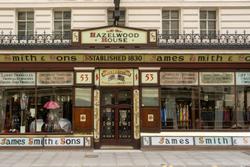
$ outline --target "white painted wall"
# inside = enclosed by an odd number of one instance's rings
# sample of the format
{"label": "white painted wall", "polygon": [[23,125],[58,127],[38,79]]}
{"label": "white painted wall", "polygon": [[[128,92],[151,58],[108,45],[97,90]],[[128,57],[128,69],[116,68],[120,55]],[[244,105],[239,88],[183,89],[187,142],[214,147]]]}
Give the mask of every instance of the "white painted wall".
{"label": "white painted wall", "polygon": [[71,25],[72,29],[83,29],[97,27],[102,26],[106,26],[107,24],[107,10],[106,8],[102,9],[86,9],[81,8],[77,9],[78,8],[73,8],[72,11],[72,23]]}
{"label": "white painted wall", "polygon": [[53,29],[53,13],[52,9],[36,9],[34,12],[34,28],[35,32],[39,33],[37,34],[43,33],[44,33],[44,32],[48,34],[52,33]]}
{"label": "white painted wall", "polygon": [[200,29],[199,16],[199,9],[197,8],[182,8],[181,11],[181,21],[180,25],[181,29],[180,33],[184,33],[182,32],[185,31],[185,33],[192,33],[192,31],[195,33],[200,33]]}
{"label": "white painted wall", "polygon": [[230,33],[235,33],[236,30],[237,32],[238,33],[243,33],[245,29],[246,31],[246,33],[250,33],[250,8],[244,8],[246,9],[238,8],[229,8],[225,9],[221,8],[219,17],[220,19],[220,29],[221,33],[226,33],[227,30]]}
{"label": "white painted wall", "polygon": [[16,13],[14,9],[7,9],[5,10],[0,10],[0,33],[9,34],[11,32],[15,34],[16,24]]}
{"label": "white painted wall", "polygon": [[146,29],[156,29],[160,30],[161,28],[161,10],[160,8],[156,9],[149,8],[145,9],[135,8],[129,8],[127,9],[126,10],[126,26],[131,27],[141,28]]}

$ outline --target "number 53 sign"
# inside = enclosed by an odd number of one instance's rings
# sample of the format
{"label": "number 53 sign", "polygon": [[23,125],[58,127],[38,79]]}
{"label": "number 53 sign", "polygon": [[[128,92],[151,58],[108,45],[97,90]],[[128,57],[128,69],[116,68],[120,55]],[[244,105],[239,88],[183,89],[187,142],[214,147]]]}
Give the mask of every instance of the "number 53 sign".
{"label": "number 53 sign", "polygon": [[141,83],[144,84],[157,84],[158,82],[158,72],[141,72]]}
{"label": "number 53 sign", "polygon": [[77,72],[76,75],[76,83],[79,84],[92,84],[93,79],[92,78],[92,72]]}

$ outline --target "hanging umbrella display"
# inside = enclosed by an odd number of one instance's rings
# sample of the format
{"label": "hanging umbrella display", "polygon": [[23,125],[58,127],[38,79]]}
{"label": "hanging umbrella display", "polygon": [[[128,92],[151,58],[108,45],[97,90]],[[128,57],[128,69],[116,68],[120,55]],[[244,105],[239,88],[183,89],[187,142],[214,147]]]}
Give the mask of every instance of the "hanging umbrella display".
{"label": "hanging umbrella display", "polygon": [[51,100],[47,102],[46,102],[43,107],[43,108],[51,110],[58,109],[60,108],[60,105],[56,102],[52,100]]}

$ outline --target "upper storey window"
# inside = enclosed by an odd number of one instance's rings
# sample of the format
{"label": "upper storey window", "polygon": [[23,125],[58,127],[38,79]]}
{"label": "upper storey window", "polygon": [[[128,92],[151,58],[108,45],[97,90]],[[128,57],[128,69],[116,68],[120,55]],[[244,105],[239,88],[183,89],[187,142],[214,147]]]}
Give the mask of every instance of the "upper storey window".
{"label": "upper storey window", "polygon": [[210,38],[215,38],[216,36],[216,23],[217,25],[216,16],[216,11],[202,10],[200,12],[200,33],[202,37],[206,37],[206,36]]}
{"label": "upper storey window", "polygon": [[171,35],[178,35],[179,33],[179,11],[177,10],[163,10],[162,13],[162,34]]}
{"label": "upper storey window", "polygon": [[19,12],[18,13],[18,37],[20,40],[25,39],[31,39],[34,33],[34,12],[32,11],[21,11]]}
{"label": "upper storey window", "polygon": [[[124,9],[120,9],[120,15],[118,23],[119,26],[125,26],[125,10]],[[108,18],[108,25],[110,26],[114,24],[114,19],[113,14],[114,16],[114,10],[113,9],[109,9],[108,12],[108,16],[107,14]]]}
{"label": "upper storey window", "polygon": [[55,39],[70,39],[71,37],[71,11],[55,11],[54,14],[54,27]]}

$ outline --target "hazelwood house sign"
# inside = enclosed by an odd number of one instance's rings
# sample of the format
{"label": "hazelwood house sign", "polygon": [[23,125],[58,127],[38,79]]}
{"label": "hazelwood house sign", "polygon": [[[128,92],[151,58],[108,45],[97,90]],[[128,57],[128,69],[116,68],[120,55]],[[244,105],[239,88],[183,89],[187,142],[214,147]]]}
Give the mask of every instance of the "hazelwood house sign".
{"label": "hazelwood house sign", "polygon": [[117,44],[115,45],[133,44],[138,45],[153,44],[157,42],[157,31],[155,30],[147,30],[131,28],[123,27],[113,27],[108,26],[110,27],[102,27],[93,29],[81,30],[73,30],[72,33],[72,42],[75,43],[79,43],[83,45],[99,44],[101,45],[110,44],[108,45]]}

